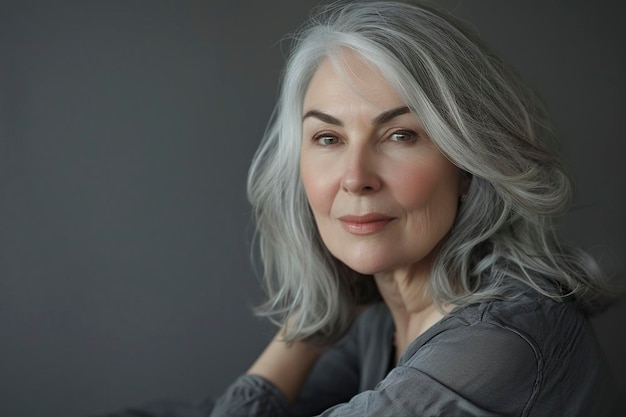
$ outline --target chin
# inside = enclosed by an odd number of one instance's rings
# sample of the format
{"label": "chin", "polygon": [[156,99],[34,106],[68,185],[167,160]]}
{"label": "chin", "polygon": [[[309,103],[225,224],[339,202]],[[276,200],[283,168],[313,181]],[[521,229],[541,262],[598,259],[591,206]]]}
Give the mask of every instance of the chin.
{"label": "chin", "polygon": [[343,259],[339,258],[343,263],[353,270],[363,275],[373,275],[391,270],[392,268],[388,263],[378,262],[370,257],[371,258],[365,259],[359,258]]}

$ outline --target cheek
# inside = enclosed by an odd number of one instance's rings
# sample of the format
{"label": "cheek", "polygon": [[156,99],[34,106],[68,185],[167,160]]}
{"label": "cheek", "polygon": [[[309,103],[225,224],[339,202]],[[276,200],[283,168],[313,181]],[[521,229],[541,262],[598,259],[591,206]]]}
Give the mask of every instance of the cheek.
{"label": "cheek", "polygon": [[316,166],[305,159],[301,163],[300,171],[301,179],[303,185],[310,205],[316,217],[321,213],[330,211],[334,194],[333,190],[336,188],[333,181],[329,175],[324,175],[325,170],[321,170]]}
{"label": "cheek", "polygon": [[436,191],[441,180],[439,171],[430,165],[401,164],[395,166],[389,177],[388,184],[393,184],[393,193],[397,202],[407,210],[418,209],[428,205]]}
{"label": "cheek", "polygon": [[453,224],[458,205],[459,182],[457,169],[446,160],[435,160],[413,165],[398,166],[389,183],[394,184],[393,189],[394,197],[398,204],[402,206],[408,216],[407,220],[409,228],[415,228],[416,232],[431,234],[438,236],[447,231]]}

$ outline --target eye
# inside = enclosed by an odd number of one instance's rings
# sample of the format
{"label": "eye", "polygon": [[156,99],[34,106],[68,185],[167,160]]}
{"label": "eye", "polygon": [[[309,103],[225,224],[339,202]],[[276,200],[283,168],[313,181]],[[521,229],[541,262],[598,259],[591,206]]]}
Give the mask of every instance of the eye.
{"label": "eye", "polygon": [[326,133],[322,133],[317,135],[313,138],[315,143],[321,146],[330,146],[339,143],[339,139],[335,136]]}
{"label": "eye", "polygon": [[407,130],[399,130],[399,131],[392,132],[389,138],[393,141],[403,143],[409,143],[415,141],[418,137],[417,133],[413,131]]}

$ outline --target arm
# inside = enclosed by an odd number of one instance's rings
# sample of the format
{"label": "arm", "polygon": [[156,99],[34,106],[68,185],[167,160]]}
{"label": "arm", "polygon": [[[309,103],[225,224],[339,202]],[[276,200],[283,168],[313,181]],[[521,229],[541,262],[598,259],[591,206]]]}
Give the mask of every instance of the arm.
{"label": "arm", "polygon": [[291,416],[290,403],[294,402],[309,373],[324,350],[301,341],[297,341],[288,346],[283,339],[281,330],[273,339],[245,375],[241,376],[230,385],[226,391],[218,398],[212,411],[211,417],[237,416],[246,417],[284,417]]}
{"label": "arm", "polygon": [[[313,416],[334,405],[345,402],[358,393],[359,382],[358,319],[346,335],[336,344],[330,347],[320,354],[320,350],[307,345],[303,342],[291,346],[295,350],[290,350],[280,339],[280,332],[247,373],[238,378],[217,401],[213,416],[282,416]],[[287,362],[295,362],[294,369],[288,369],[285,375],[280,375],[280,369],[287,366]],[[306,357],[303,363],[297,363],[299,354]],[[287,361],[281,364],[282,354],[287,354]],[[292,393],[285,392],[277,386],[285,386],[284,390]],[[285,394],[290,395],[289,403]],[[288,386],[290,380],[294,385]]]}
{"label": "arm", "polygon": [[298,395],[311,370],[323,352],[322,348],[316,347],[303,341],[296,341],[289,346],[284,342],[281,331],[277,335],[270,343],[248,371],[247,375],[256,375],[265,379],[274,385],[284,396],[288,403],[293,403]]}

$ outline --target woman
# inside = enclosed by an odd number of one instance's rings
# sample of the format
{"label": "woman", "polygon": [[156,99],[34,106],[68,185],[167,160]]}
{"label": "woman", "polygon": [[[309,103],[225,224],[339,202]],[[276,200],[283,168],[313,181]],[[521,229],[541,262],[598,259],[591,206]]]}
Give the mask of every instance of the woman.
{"label": "woman", "polygon": [[[603,415],[605,384],[596,347],[582,312],[592,309],[609,294],[595,263],[586,254],[562,247],[555,234],[555,221],[570,203],[571,183],[554,150],[554,135],[536,98],[493,56],[447,18],[415,5],[383,2],[334,6],[303,30],[288,63],[276,115],[251,167],[248,190],[256,212],[269,299],[263,311],[284,328],[245,375],[219,400],[214,413],[239,410],[241,415],[286,415],[291,407],[296,415],[488,415]],[[364,310],[342,343],[321,353],[348,330],[360,303],[371,302],[379,293],[383,301]]]}
{"label": "woman", "polygon": [[612,386],[585,316],[605,305],[612,290],[588,254],[562,246],[555,233],[556,221],[568,207],[573,190],[555,149],[555,138],[540,103],[499,60],[450,19],[419,5],[387,2],[334,5],[315,17],[299,34],[284,75],[280,101],[250,170],[248,190],[255,211],[269,301],[260,310],[282,328],[256,362],[205,412],[215,416],[420,416],[424,415],[467,416],[604,416],[612,413]]}

